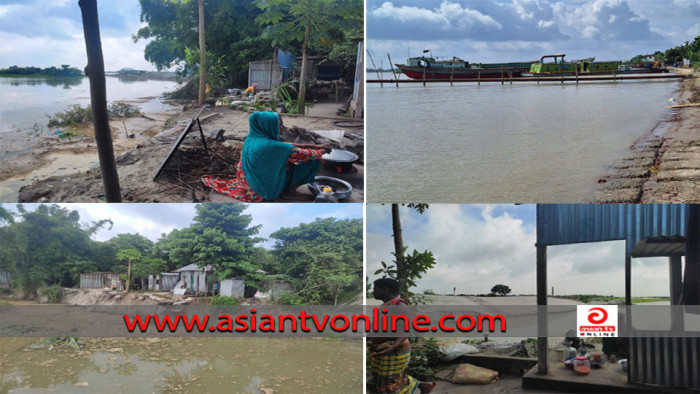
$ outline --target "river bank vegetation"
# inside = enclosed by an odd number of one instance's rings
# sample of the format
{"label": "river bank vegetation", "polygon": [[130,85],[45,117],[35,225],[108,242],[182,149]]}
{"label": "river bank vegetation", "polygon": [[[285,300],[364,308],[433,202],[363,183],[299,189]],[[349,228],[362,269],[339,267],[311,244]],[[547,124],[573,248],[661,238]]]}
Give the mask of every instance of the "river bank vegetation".
{"label": "river bank vegetation", "polygon": [[252,216],[243,213],[248,206],[241,204],[214,204],[198,205],[192,222],[188,227],[165,233],[155,242],[139,234],[119,234],[104,242],[92,240],[95,233],[104,228],[111,228],[114,223],[108,219],[88,223],[82,222],[78,211],[54,205],[37,205],[33,210],[19,203],[12,211],[0,205],[0,272],[9,273],[11,287],[24,298],[33,298],[44,289],[52,286],[73,287],[78,285],[81,273],[111,271],[121,273],[124,279],[130,276],[129,284],[144,288],[148,275],[156,275],[194,263],[201,267],[211,266],[217,279],[242,278],[247,286],[259,288],[271,280],[284,279],[292,282],[296,291],[277,302],[293,304],[333,304],[348,301],[362,291],[362,223],[361,219],[341,220],[331,218],[319,219],[293,227],[280,229],[269,236],[274,245],[269,249],[258,245],[266,239],[257,236],[262,226],[251,225]]}
{"label": "river bank vegetation", "polygon": [[[676,64],[682,64],[685,58],[690,61],[690,66],[694,68],[700,66],[700,36],[696,36],[693,41],[685,41],[684,44],[669,48],[664,51],[657,51],[653,53],[653,55],[656,61],[662,61],[669,65]],[[644,55],[638,55],[630,59],[629,63],[634,64],[642,62],[650,55],[648,54]]]}
{"label": "river bank vegetation", "polygon": [[61,68],[53,67],[44,68],[34,67],[19,67],[15,65],[4,69],[0,69],[0,76],[7,77],[83,77],[85,76],[83,72],[77,68],[66,65],[61,65]]}
{"label": "river bank vegetation", "polygon": [[[356,40],[363,39],[363,2],[359,0],[305,0],[301,1],[283,0],[235,0],[231,1],[213,0],[204,4],[204,31],[206,39],[206,81],[210,96],[215,96],[227,88],[248,86],[248,62],[260,60],[273,59],[278,47],[295,55],[314,56],[325,61],[342,65],[346,80],[352,80],[357,52]],[[141,21],[146,24],[132,36],[135,41],[150,40],[145,48],[144,58],[160,70],[175,68],[183,81],[193,81],[187,85],[190,98],[195,98],[199,77],[200,51],[198,29],[198,5],[197,1],[141,0]],[[293,68],[299,73],[300,64],[294,64]]]}

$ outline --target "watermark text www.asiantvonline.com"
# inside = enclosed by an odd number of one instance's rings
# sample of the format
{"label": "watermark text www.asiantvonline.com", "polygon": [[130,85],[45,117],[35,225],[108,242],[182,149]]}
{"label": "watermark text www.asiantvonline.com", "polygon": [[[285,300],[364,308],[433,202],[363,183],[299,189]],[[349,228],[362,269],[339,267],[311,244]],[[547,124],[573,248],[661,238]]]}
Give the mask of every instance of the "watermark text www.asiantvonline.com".
{"label": "watermark text www.asiantvonline.com", "polygon": [[183,314],[165,315],[148,314],[122,315],[128,332],[146,332],[154,329],[159,332],[176,332],[182,330],[189,332],[196,332],[279,333],[291,332],[318,333],[328,332],[343,333],[349,332],[370,334],[443,332],[447,333],[460,332],[506,332],[506,318],[500,314],[496,315],[444,314],[435,320],[424,314],[410,316],[403,314],[388,314],[388,309],[375,307],[370,315],[362,314],[326,314],[320,315],[307,312],[303,310],[296,314],[257,314],[255,307],[246,313],[236,315],[220,314],[215,316],[207,314],[201,315],[187,315]]}

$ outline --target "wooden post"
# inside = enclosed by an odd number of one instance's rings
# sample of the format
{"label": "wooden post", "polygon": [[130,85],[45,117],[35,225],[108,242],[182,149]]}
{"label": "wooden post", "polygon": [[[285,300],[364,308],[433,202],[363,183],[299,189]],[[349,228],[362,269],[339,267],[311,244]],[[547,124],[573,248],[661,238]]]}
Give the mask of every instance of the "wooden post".
{"label": "wooden post", "polygon": [[480,77],[481,71],[480,69],[477,73],[477,78],[478,86],[480,86]]}
{"label": "wooden post", "polygon": [[537,289],[538,321],[537,325],[538,329],[538,374],[547,374],[548,370],[548,342],[547,334],[548,330],[548,323],[545,308],[538,308],[547,305],[547,246],[536,245],[536,285]]}
{"label": "wooden post", "polygon": [[423,85],[425,88],[426,84],[425,75],[426,71],[426,67],[424,65],[423,67]]}
{"label": "wooden post", "polygon": [[103,54],[102,52],[98,17],[96,0],[78,0],[81,10],[88,62],[85,72],[89,79],[90,87],[91,105],[95,137],[105,193],[105,201],[110,202],[121,202],[120,185],[116,165],[107,108],[106,89]]}
{"label": "wooden post", "polygon": [[388,58],[389,60],[389,64],[392,71],[392,75],[394,76],[396,84],[396,87],[399,87],[399,84],[398,77],[394,72],[393,64],[389,53],[387,53]]}
{"label": "wooden post", "polygon": [[504,84],[504,74],[502,66],[501,68],[501,82],[503,86]]}
{"label": "wooden post", "polygon": [[453,79],[454,71],[454,67],[452,67],[451,70],[450,82],[450,86],[453,86]]}
{"label": "wooden post", "polygon": [[199,87],[198,102],[199,106],[204,105],[205,101],[207,75],[206,68],[205,30],[204,23],[204,15],[203,0],[198,0],[198,11],[199,13],[198,20],[200,59],[200,74]]}
{"label": "wooden post", "polygon": [[509,71],[509,82],[511,86],[513,82],[513,71],[511,71],[513,70]]}
{"label": "wooden post", "polygon": [[575,68],[576,83],[578,86],[579,82],[578,66],[578,64]]}
{"label": "wooden post", "polygon": [[383,87],[383,83],[378,71],[377,72],[376,64],[375,64],[371,55],[371,54],[367,48],[367,54],[368,54],[372,64],[374,68],[380,83],[380,87]]}

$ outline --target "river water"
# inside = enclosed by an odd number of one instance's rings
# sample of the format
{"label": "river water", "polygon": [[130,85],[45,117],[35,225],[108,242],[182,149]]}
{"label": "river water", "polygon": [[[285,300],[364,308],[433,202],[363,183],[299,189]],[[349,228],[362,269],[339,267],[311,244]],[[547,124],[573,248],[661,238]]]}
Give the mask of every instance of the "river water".
{"label": "river water", "polygon": [[[391,85],[368,84],[366,112],[367,120],[367,195],[367,202],[453,202],[470,203],[583,202],[592,195],[597,181],[616,160],[625,154],[634,142],[650,133],[662,133],[670,110],[664,108],[670,98],[678,95],[679,83],[675,81],[649,81],[644,82],[628,81],[613,83],[518,83],[502,85],[498,83],[457,83],[451,87],[449,83]],[[381,76],[390,79],[391,72]]]}
{"label": "river water", "polygon": [[77,351],[67,346],[52,350],[45,349],[27,350],[30,345],[39,342],[40,338],[0,338],[0,392],[21,393],[69,392],[76,393],[151,393],[158,392],[211,393],[282,394],[286,393],[337,394],[362,392],[362,341],[350,340],[283,338],[85,338],[87,345],[83,351]]}
{"label": "river water", "polygon": [[[64,110],[74,103],[84,106],[90,103],[89,78],[18,78],[0,77],[0,144],[0,156],[10,151],[28,148],[38,137],[51,135],[55,131],[47,128],[48,116]],[[107,76],[106,85],[108,104],[117,101],[131,101],[145,113],[162,112],[172,107],[162,102],[160,98],[165,91],[172,91],[177,87],[177,83],[172,81],[133,79]]]}

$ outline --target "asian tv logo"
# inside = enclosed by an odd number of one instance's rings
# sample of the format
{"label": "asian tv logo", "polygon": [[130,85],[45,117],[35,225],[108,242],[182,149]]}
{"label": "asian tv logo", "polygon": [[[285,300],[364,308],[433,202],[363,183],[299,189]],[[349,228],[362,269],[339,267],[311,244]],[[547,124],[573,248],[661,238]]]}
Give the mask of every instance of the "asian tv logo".
{"label": "asian tv logo", "polygon": [[577,305],[577,333],[578,337],[618,337],[618,309],[617,305]]}

